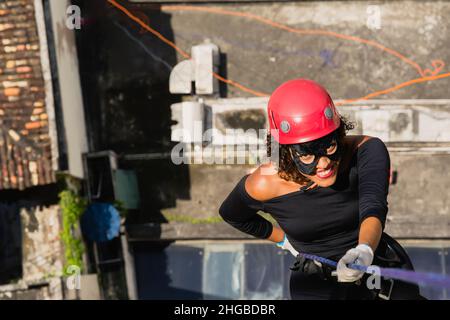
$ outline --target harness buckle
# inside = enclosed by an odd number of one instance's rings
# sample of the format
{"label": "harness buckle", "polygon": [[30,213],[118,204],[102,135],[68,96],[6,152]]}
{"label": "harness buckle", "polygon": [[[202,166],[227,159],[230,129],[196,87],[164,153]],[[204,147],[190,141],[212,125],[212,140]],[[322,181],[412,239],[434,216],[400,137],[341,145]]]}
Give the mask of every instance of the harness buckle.
{"label": "harness buckle", "polygon": [[[391,296],[394,284],[394,280],[392,279],[385,279],[382,283],[380,291],[378,294],[378,296],[382,299],[386,300],[390,300],[390,296]],[[388,290],[386,285],[389,281]]]}

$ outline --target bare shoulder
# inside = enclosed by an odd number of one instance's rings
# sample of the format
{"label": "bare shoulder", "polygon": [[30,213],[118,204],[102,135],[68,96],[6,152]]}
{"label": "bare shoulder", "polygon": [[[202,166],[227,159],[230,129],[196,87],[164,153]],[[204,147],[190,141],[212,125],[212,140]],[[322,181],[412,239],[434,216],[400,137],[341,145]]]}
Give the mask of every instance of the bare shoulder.
{"label": "bare shoulder", "polygon": [[273,164],[262,164],[254,171],[249,175],[245,182],[245,188],[248,194],[253,198],[259,201],[265,201],[270,199],[276,196],[278,192],[278,186],[281,178],[278,176],[276,168]]}

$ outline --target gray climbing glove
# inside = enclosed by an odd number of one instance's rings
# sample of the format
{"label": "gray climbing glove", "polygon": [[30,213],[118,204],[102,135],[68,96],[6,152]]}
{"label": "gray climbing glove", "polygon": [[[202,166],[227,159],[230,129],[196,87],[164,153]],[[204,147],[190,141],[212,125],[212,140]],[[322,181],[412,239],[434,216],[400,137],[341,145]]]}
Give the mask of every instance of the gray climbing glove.
{"label": "gray climbing glove", "polygon": [[347,264],[356,264],[366,266],[370,266],[373,260],[374,256],[373,250],[369,245],[365,244],[359,244],[358,246],[347,251],[345,255],[339,260],[336,271],[331,274],[337,276],[339,282],[354,282],[360,279],[364,275],[364,271],[355,270],[347,267]]}

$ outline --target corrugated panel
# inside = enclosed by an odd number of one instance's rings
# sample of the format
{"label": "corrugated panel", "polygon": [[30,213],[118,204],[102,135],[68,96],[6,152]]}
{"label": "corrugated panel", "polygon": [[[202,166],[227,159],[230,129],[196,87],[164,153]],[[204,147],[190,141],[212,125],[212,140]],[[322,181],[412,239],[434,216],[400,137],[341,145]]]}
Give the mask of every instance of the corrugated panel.
{"label": "corrugated panel", "polygon": [[289,272],[288,268],[284,268],[284,259],[285,253],[274,246],[270,246],[254,244],[245,244],[245,256],[244,271],[245,275],[244,280],[244,296],[249,299],[283,299],[286,293],[284,289],[285,284],[279,279],[284,279]]}
{"label": "corrugated panel", "polygon": [[203,249],[189,246],[167,246],[167,244],[152,245],[140,244],[133,247],[138,288],[138,294],[140,299],[203,299],[202,286],[203,260]]}
{"label": "corrugated panel", "polygon": [[[421,247],[414,247],[405,247],[406,250],[416,271],[427,272],[440,273],[444,272],[443,268],[442,249],[438,247],[437,248]],[[441,300],[445,299],[444,289],[428,287],[420,287],[420,291],[423,296],[429,299],[436,300]]]}
{"label": "corrugated panel", "polygon": [[[165,245],[166,247],[150,243],[140,244],[134,247],[136,272],[140,299],[267,299],[290,299],[289,288],[290,268],[294,261],[293,256],[281,251],[272,244],[252,243],[240,243],[218,242],[201,242]],[[447,274],[450,269],[450,259],[448,253],[448,248],[428,246],[405,246],[414,266],[416,271],[431,272]],[[445,290],[437,288],[421,287],[421,294],[428,299],[439,300],[449,299],[448,294]]]}
{"label": "corrugated panel", "polygon": [[205,246],[204,266],[203,275],[203,289],[204,299],[243,299],[243,264],[244,260],[243,245],[235,244],[232,245],[216,243]]}

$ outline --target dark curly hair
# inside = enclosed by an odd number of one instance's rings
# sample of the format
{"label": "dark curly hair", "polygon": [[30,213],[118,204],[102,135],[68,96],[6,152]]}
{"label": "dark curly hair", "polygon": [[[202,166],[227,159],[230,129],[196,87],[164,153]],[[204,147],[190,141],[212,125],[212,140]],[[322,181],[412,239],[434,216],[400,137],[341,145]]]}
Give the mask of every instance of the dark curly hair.
{"label": "dark curly hair", "polygon": [[[279,144],[279,165],[277,169],[279,177],[287,181],[293,181],[300,184],[304,184],[310,181],[310,180],[299,172],[293,160],[289,149],[289,145],[285,145]],[[349,130],[352,130],[354,127],[354,123],[350,122],[344,116],[339,115],[341,122],[339,128],[337,129],[338,141],[343,146],[343,140]],[[270,159],[271,153],[271,143],[277,143],[268,132],[266,139],[267,155]]]}

